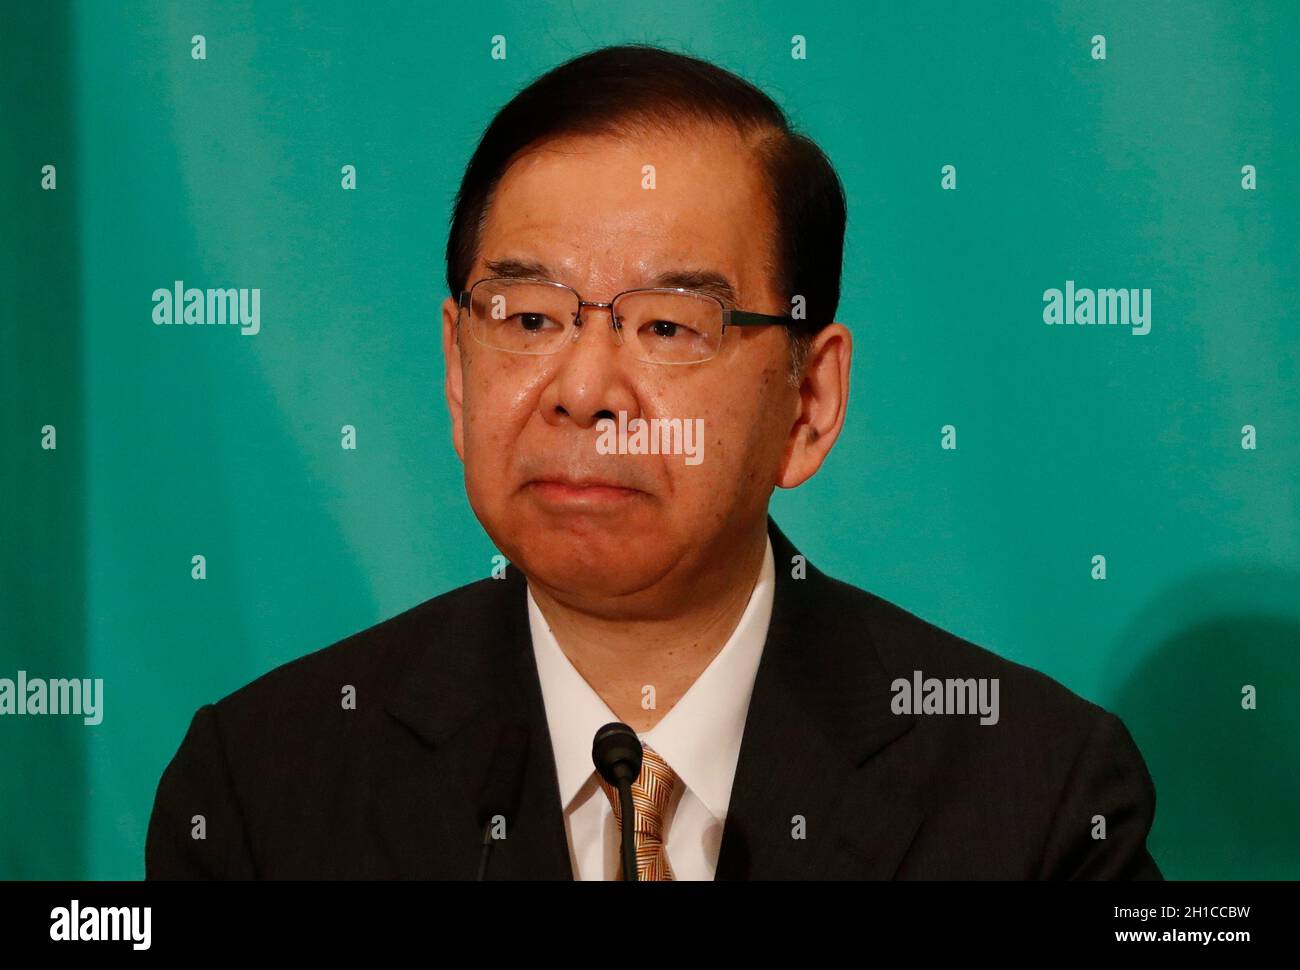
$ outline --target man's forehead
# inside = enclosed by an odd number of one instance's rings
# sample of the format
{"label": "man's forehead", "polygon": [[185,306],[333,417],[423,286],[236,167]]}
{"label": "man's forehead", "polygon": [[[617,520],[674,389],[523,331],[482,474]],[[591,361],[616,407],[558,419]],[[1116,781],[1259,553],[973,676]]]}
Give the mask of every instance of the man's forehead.
{"label": "man's forehead", "polygon": [[771,214],[761,175],[734,135],[715,129],[694,135],[617,138],[609,136],[570,138],[542,145],[517,159],[504,175],[490,205],[480,241],[480,258],[490,275],[543,277],[577,286],[594,281],[622,286],[680,286],[712,292],[729,305],[737,306],[740,292],[757,287],[766,266]]}

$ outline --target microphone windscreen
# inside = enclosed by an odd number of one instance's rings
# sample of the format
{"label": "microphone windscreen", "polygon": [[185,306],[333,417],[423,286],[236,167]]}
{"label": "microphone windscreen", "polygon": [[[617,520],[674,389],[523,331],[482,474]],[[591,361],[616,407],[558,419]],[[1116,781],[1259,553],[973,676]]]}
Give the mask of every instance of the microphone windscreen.
{"label": "microphone windscreen", "polygon": [[598,729],[593,740],[592,757],[596,770],[606,782],[617,787],[621,776],[633,782],[639,775],[642,759],[642,745],[634,730],[627,724],[620,722],[611,722]]}

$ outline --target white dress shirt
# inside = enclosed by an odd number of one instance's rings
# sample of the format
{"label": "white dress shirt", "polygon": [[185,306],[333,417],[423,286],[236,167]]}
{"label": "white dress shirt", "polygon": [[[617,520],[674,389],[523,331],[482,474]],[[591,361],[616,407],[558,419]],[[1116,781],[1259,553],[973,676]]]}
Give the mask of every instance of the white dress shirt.
{"label": "white dress shirt", "polygon": [[[769,538],[760,572],[743,614],[727,642],[669,712],[639,738],[660,754],[680,779],[665,815],[665,849],[676,880],[713,880],[754,679],[768,631],[774,595],[774,560]],[[617,880],[620,840],[612,806],[598,784],[591,753],[594,734],[602,725],[619,720],[563,653],[529,590],[527,595],[531,634],[555,760],[574,877],[581,880]]]}

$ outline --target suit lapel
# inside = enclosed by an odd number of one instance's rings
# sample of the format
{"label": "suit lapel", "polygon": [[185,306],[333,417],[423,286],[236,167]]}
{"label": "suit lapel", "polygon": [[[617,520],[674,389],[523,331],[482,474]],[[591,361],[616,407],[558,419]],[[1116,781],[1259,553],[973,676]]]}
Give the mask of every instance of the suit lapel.
{"label": "suit lapel", "polygon": [[475,878],[481,835],[475,816],[500,733],[509,724],[520,724],[527,729],[528,745],[522,797],[516,820],[509,823],[506,839],[493,844],[488,879],[573,879],[550,735],[528,627],[525,579],[512,563],[503,579],[481,583],[461,615],[449,615],[418,644],[411,644],[409,660],[390,677],[385,703],[388,712],[409,729],[418,741],[406,758],[380,777],[389,789],[375,794],[390,857],[402,878]]}
{"label": "suit lapel", "polygon": [[833,878],[887,879],[893,877],[924,816],[920,797],[906,767],[915,753],[914,716],[895,716],[890,709],[889,678],[868,631],[841,614],[837,583],[807,564],[805,579],[791,577],[792,559],[799,554],[769,518],[776,572],[773,613],[747,716],[719,857],[716,879],[810,879]]}

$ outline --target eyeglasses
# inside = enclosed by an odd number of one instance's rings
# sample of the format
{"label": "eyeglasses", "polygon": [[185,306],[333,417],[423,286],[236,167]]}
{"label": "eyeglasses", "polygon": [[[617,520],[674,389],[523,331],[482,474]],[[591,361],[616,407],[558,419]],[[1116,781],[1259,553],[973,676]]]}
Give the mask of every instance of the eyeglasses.
{"label": "eyeglasses", "polygon": [[468,311],[468,329],[472,337],[484,346],[514,354],[553,355],[578,336],[584,307],[608,308],[617,345],[626,345],[638,360],[656,364],[692,364],[705,362],[717,355],[728,327],[792,324],[793,318],[731,309],[713,295],[683,288],[650,288],[622,291],[609,302],[586,301],[570,286],[550,280],[520,277],[492,277],[479,280],[457,296],[458,311]]}

